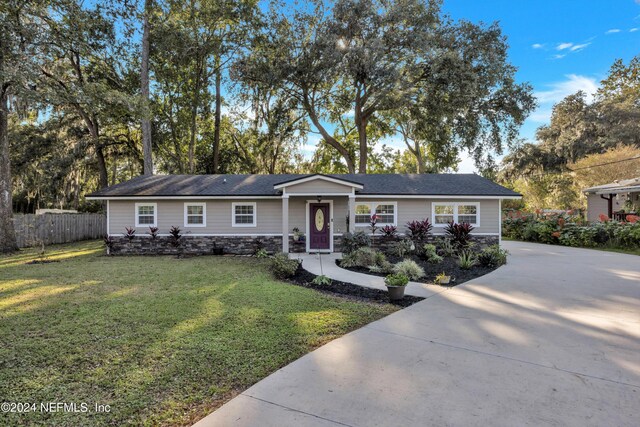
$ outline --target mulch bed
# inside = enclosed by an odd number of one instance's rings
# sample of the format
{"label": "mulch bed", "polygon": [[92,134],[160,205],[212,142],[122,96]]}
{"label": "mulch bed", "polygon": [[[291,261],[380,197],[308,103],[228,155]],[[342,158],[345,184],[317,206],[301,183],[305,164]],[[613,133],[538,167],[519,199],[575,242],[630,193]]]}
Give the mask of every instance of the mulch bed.
{"label": "mulch bed", "polygon": [[[448,286],[454,286],[487,274],[496,268],[476,266],[468,270],[464,270],[460,268],[455,257],[445,257],[441,263],[437,264],[432,264],[416,256],[406,256],[405,259],[412,259],[425,270],[425,276],[417,281],[427,283],[434,283],[436,276],[443,272],[451,277],[451,282]],[[340,266],[340,260],[336,260],[336,264],[341,267],[351,271],[378,276],[383,277],[387,274],[371,272],[368,268],[356,267],[344,267]],[[387,255],[387,260],[395,264],[403,260],[402,258]]]}
{"label": "mulch bed", "polygon": [[328,294],[336,295],[346,298],[360,301],[380,303],[390,303],[397,306],[406,307],[423,300],[425,298],[406,295],[402,300],[396,301],[390,301],[387,291],[364,287],[350,283],[333,280],[330,285],[317,285],[312,282],[316,275],[309,272],[300,266],[293,277],[287,280],[290,283],[307,288],[313,289]]}

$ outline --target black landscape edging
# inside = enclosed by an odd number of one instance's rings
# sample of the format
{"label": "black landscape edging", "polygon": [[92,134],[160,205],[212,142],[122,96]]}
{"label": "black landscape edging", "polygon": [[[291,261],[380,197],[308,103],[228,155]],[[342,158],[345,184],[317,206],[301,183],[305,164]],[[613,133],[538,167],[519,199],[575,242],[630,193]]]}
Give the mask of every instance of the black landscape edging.
{"label": "black landscape edging", "polygon": [[[452,283],[446,287],[452,287],[487,274],[498,268],[475,266],[468,270],[464,270],[460,268],[457,262],[457,258],[449,257],[445,257],[441,263],[437,264],[432,264],[416,256],[411,256],[403,258],[413,260],[425,270],[425,276],[417,281],[430,284],[435,284],[435,277],[439,274],[443,272],[447,275],[451,276]],[[340,260],[336,260],[336,265],[341,268],[351,271],[380,277],[384,277],[388,274],[372,272],[367,268],[359,267],[344,267],[340,265]],[[402,258],[387,257],[388,260],[394,264],[402,260]]]}
{"label": "black landscape edging", "polygon": [[312,282],[316,275],[305,270],[301,265],[298,269],[293,277],[287,280],[289,283],[307,288],[313,289],[321,292],[360,301],[391,304],[402,307],[407,307],[425,299],[420,297],[406,295],[402,300],[390,302],[387,291],[371,288],[361,286],[350,283],[334,280],[328,285],[317,285]]}

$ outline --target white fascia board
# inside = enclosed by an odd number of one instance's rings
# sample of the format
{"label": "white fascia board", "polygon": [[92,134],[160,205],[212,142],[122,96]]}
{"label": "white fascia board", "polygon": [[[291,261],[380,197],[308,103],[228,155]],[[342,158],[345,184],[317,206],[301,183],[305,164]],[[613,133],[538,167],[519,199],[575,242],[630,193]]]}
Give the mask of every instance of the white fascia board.
{"label": "white fascia board", "polygon": [[274,189],[280,189],[285,188],[289,186],[296,185],[311,181],[318,180],[322,180],[343,185],[359,189],[364,189],[363,185],[348,181],[343,180],[336,178],[319,175],[313,175],[315,176],[306,177],[298,179],[275,185],[274,184]]}
{"label": "white fascia board", "polygon": [[356,194],[356,199],[460,199],[481,200],[490,199],[494,200],[501,199],[521,199],[523,196],[487,196],[453,195],[374,195],[368,194],[366,195]]}

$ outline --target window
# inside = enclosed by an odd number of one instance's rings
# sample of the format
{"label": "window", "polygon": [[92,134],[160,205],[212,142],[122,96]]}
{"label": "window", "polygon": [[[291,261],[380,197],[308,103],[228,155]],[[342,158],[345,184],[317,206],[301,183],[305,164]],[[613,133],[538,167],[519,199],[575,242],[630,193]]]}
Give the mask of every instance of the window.
{"label": "window", "polygon": [[356,225],[369,225],[371,221],[371,217],[374,213],[378,216],[377,224],[382,226],[387,225],[396,225],[396,203],[388,203],[375,202],[371,203],[360,203],[355,205],[355,221]]}
{"label": "window", "polygon": [[468,223],[474,226],[479,226],[479,203],[433,203],[432,207],[433,217],[433,225],[442,227],[452,221],[458,223]]}
{"label": "window", "polygon": [[256,203],[232,203],[232,226],[237,227],[256,227]]}
{"label": "window", "polygon": [[435,205],[434,208],[434,222],[433,220],[434,225],[446,224],[452,221],[455,221],[454,217],[455,205],[451,204],[452,205]]}
{"label": "window", "polygon": [[135,203],[135,227],[157,227],[157,203]]}
{"label": "window", "polygon": [[364,224],[368,225],[370,223],[371,215],[371,206],[364,204],[357,204],[355,210],[355,220],[356,224]]}
{"label": "window", "polygon": [[460,204],[462,205],[458,205],[458,221],[456,222],[462,223],[477,224],[477,206],[472,204],[470,205],[464,205]]}
{"label": "window", "polygon": [[206,227],[206,203],[184,203],[184,227]]}

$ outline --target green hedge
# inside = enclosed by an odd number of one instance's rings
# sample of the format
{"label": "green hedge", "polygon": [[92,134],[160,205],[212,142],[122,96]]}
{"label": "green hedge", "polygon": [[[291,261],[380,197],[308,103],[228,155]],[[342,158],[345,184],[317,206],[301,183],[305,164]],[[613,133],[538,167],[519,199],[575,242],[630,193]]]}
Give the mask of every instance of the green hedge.
{"label": "green hedge", "polygon": [[568,213],[547,215],[524,213],[517,211],[507,211],[503,223],[503,236],[510,239],[578,247],[603,247],[640,248],[640,221],[634,222],[603,221],[589,224],[580,217]]}

